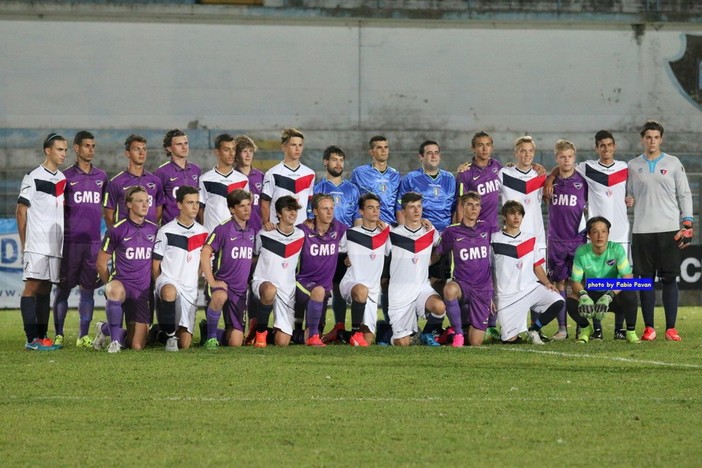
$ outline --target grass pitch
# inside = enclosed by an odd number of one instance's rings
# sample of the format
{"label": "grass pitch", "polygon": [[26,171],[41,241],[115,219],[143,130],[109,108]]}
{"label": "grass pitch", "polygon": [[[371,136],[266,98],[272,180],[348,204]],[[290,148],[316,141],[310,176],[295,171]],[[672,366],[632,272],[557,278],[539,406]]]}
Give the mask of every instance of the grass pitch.
{"label": "grass pitch", "polygon": [[[611,316],[605,322],[605,341],[579,345],[570,340],[539,347],[528,345],[488,345],[478,349],[372,347],[365,349],[337,346],[319,349],[295,346],[285,349],[195,349],[170,354],[157,347],[140,352],[126,351],[116,355],[75,348],[77,314],[71,310],[66,326],[67,348],[51,353],[25,352],[20,315],[17,311],[0,312],[0,463],[5,467],[31,464],[125,466],[143,465],[326,466],[392,466],[439,465],[455,466],[620,465],[699,466],[702,462],[702,394],[702,308],[682,308],[678,319],[683,342],[665,342],[661,328],[658,341],[634,345],[612,340]],[[96,312],[96,320],[104,317],[104,312]],[[663,310],[656,310],[660,324]]]}

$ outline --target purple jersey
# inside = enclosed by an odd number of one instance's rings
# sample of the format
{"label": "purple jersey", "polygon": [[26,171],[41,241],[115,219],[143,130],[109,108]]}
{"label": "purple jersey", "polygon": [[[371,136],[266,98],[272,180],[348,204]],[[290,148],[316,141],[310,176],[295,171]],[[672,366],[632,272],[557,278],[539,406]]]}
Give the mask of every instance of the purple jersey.
{"label": "purple jersey", "polygon": [[457,197],[462,195],[470,191],[474,191],[481,195],[481,210],[478,219],[487,222],[493,232],[499,230],[500,186],[498,174],[502,166],[496,159],[490,159],[487,166],[484,168],[477,166],[474,157],[471,166],[469,169],[457,175]]}
{"label": "purple jersey", "polygon": [[442,234],[437,253],[442,254],[450,253],[452,258],[452,278],[461,284],[467,286],[471,289],[481,290],[492,289],[492,279],[490,263],[490,252],[491,226],[486,221],[478,221],[475,227],[469,227],[463,224],[455,224],[446,228]]}
{"label": "purple jersey", "polygon": [[556,240],[570,241],[575,240],[582,240],[585,219],[584,214],[587,199],[588,189],[586,180],[575,171],[570,177],[564,179],[557,176],[553,184],[553,196],[549,204],[549,220],[548,237],[549,241]]}
{"label": "purple jersey", "polygon": [[142,224],[137,224],[127,218],[115,224],[115,226],[106,233],[101,249],[112,256],[112,271],[110,275],[110,280],[118,280],[124,284],[133,288],[132,291],[145,291],[149,289],[151,282],[152,251],[155,244],[158,226],[146,219]]}
{"label": "purple jersey", "polygon": [[187,185],[192,187],[199,188],[199,178],[201,174],[201,170],[199,166],[186,161],[185,167],[182,168],[171,160],[160,165],[154,173],[160,180],[163,188],[164,200],[164,206],[162,216],[162,226],[178,216],[179,212],[176,200],[176,192],[179,187]]}
{"label": "purple jersey", "polygon": [[115,210],[114,217],[115,223],[126,217],[127,213],[125,201],[125,194],[128,189],[134,186],[142,186],[147,191],[149,204],[149,210],[145,218],[154,223],[158,223],[157,214],[157,207],[164,205],[162,184],[158,177],[145,170],[141,176],[137,176],[125,170],[113,177],[108,183],[103,204],[104,208]]}
{"label": "purple jersey", "polygon": [[347,228],[345,224],[335,219],[326,233],[322,235],[303,223],[297,226],[305,235],[296,278],[299,285],[309,292],[315,285],[322,285],[326,291],[332,290],[332,282],[336,269],[338,256],[340,249],[340,243],[344,237]]}
{"label": "purple jersey", "polygon": [[252,263],[256,232],[251,227],[249,222],[243,231],[235,221],[231,220],[217,226],[207,239],[206,244],[211,246],[214,252],[213,273],[216,279],[226,282],[231,290],[242,295],[246,293]]}
{"label": "purple jersey", "polygon": [[249,224],[256,234],[262,227],[262,221],[260,207],[260,196],[262,191],[264,175],[266,175],[261,171],[252,167],[248,176],[249,182],[249,190],[253,198],[251,216],[249,220]]}
{"label": "purple jersey", "polygon": [[64,171],[67,183],[64,191],[65,203],[64,209],[65,227],[64,241],[76,243],[101,243],[102,202],[108,179],[107,174],[102,170],[92,166],[88,174],[82,170],[75,164]]}

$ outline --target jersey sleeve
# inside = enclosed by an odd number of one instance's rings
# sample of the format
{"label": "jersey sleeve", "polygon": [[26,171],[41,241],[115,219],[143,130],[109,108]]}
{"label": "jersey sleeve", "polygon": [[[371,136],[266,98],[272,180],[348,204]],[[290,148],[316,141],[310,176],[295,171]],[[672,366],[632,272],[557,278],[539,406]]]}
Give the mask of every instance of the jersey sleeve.
{"label": "jersey sleeve", "polygon": [[346,231],[344,231],[339,243],[339,253],[346,253],[348,250],[348,244],[347,240]]}
{"label": "jersey sleeve", "polygon": [[155,182],[157,186],[156,196],[154,200],[154,206],[157,207],[162,206],[166,203],[165,197],[164,186],[160,179],[156,180],[155,181]]}
{"label": "jersey sleeve", "polygon": [[263,230],[260,230],[256,235],[255,243],[254,248],[254,255],[259,255],[261,251],[262,247],[262,240],[261,238]]}
{"label": "jersey sleeve", "polygon": [[409,174],[401,178],[398,187],[397,195],[395,205],[395,211],[401,211],[402,209],[401,204],[401,200],[403,195],[411,190],[410,182],[410,178]]}
{"label": "jersey sleeve", "polygon": [[23,178],[17,202],[19,204],[30,206],[35,194],[35,185],[33,179],[30,174],[26,174]]}
{"label": "jersey sleeve", "polygon": [[[264,176],[263,181],[262,189],[260,195],[262,200],[271,201],[273,196],[274,186],[273,176],[270,171],[267,171]],[[275,210],[271,207],[271,213]]]}
{"label": "jersey sleeve", "polygon": [[[202,177],[201,178],[200,176],[198,186],[199,184],[198,190],[199,188],[199,199],[200,199],[199,203],[200,207],[204,208],[207,202],[208,198],[208,193],[205,186],[204,181]],[[247,189],[248,191],[248,187],[247,185]]]}
{"label": "jersey sleeve", "polygon": [[103,207],[108,209],[115,210],[117,206],[116,202],[117,198],[117,193],[115,192],[120,189],[114,181],[114,179],[108,181],[104,196]]}
{"label": "jersey sleeve", "polygon": [[619,277],[632,274],[632,268],[629,262],[628,257],[625,250],[621,244],[617,243],[613,243],[615,251],[615,256],[617,264],[617,271]]}
{"label": "jersey sleeve", "polygon": [[[389,256],[391,254],[392,250],[392,245],[390,236],[388,231],[388,234],[387,239],[385,245],[385,250],[384,254],[385,256]],[[390,226],[386,227],[386,230],[390,230]]]}
{"label": "jersey sleeve", "polygon": [[678,162],[678,167],[675,173],[675,177],[676,193],[680,210],[683,220],[693,221],[693,212],[692,195],[686,173],[684,167],[681,162]]}
{"label": "jersey sleeve", "polygon": [[107,230],[104,238],[101,249],[102,250],[111,255],[114,253],[116,236],[114,228]]}
{"label": "jersey sleeve", "polygon": [[152,255],[152,258],[156,260],[162,260],[164,256],[167,245],[167,238],[166,234],[163,229],[159,229],[156,238]]}
{"label": "jersey sleeve", "polygon": [[573,262],[571,277],[571,281],[582,283],[584,276],[584,270],[582,264],[582,260],[583,250],[579,248],[576,251]]}

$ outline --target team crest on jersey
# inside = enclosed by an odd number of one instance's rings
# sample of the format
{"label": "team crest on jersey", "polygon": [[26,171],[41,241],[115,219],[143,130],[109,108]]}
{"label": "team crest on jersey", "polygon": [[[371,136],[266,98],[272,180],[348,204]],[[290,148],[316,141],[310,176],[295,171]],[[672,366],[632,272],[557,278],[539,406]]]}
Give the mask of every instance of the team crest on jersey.
{"label": "team crest on jersey", "polygon": [[606,195],[611,198],[613,195],[613,191],[611,189],[607,189],[606,191]]}
{"label": "team crest on jersey", "polygon": [[371,260],[375,260],[377,256],[376,253],[372,252],[369,255]]}
{"label": "team crest on jersey", "polygon": [[337,237],[337,232],[335,231],[330,234],[331,239],[336,239]]}
{"label": "team crest on jersey", "polygon": [[249,238],[249,239],[252,243],[254,240],[255,235],[254,237],[254,235],[250,235]]}
{"label": "team crest on jersey", "polygon": [[188,253],[186,257],[186,260],[188,263],[191,262],[192,258],[192,254],[190,253]]}
{"label": "team crest on jersey", "polygon": [[412,258],[412,262],[413,264],[417,264],[417,263],[419,259],[419,258],[415,256],[415,257]]}
{"label": "team crest on jersey", "polygon": [[579,190],[580,189],[582,188],[582,183],[574,183],[574,187]]}
{"label": "team crest on jersey", "polygon": [[256,189],[260,191],[262,188],[262,184],[260,183],[256,183],[254,184],[256,188]]}
{"label": "team crest on jersey", "polygon": [[147,183],[147,188],[152,189],[152,190],[155,189],[156,185],[153,183]]}
{"label": "team crest on jersey", "polygon": [[614,259],[608,259],[606,262],[607,265],[610,266],[610,267],[615,265],[616,264],[616,260]]}
{"label": "team crest on jersey", "polygon": [[388,187],[387,183],[383,182],[378,185],[378,190],[381,192],[386,192],[388,188]]}
{"label": "team crest on jersey", "polygon": [[684,96],[695,104],[702,110],[702,89],[699,87],[702,82],[702,69],[699,64],[702,59],[702,36],[685,34],[682,38],[684,45],[684,53],[674,61],[669,61],[669,67],[677,82],[679,89]]}
{"label": "team crest on jersey", "polygon": [[152,235],[148,235],[150,236],[147,236],[147,238],[150,242],[154,242],[155,238],[156,237]]}
{"label": "team crest on jersey", "polygon": [[643,173],[643,168],[639,168],[637,171],[637,173]]}
{"label": "team crest on jersey", "polygon": [[438,197],[440,195],[440,191],[439,187],[433,187],[432,191],[434,196],[434,197]]}
{"label": "team crest on jersey", "polygon": [[531,203],[531,199],[527,198],[523,199],[524,206],[525,205],[529,205]]}
{"label": "team crest on jersey", "polygon": [[283,269],[287,269],[288,265],[289,267],[289,263],[287,260],[282,262],[281,263]]}
{"label": "team crest on jersey", "polygon": [[104,182],[102,180],[98,180],[96,181],[95,181],[97,186],[100,187],[102,187]]}
{"label": "team crest on jersey", "polygon": [[340,195],[334,195],[333,198],[335,206],[336,206],[340,205],[342,200]]}
{"label": "team crest on jersey", "polygon": [[487,238],[487,233],[484,232],[480,234],[481,238]]}
{"label": "team crest on jersey", "polygon": [[668,170],[666,169],[661,169],[660,172],[662,175],[666,175],[668,172]]}
{"label": "team crest on jersey", "polygon": [[517,269],[521,270],[523,266],[523,262],[521,261],[516,264]]}
{"label": "team crest on jersey", "polygon": [[197,178],[198,178],[196,174],[194,174],[191,176],[193,180],[197,180]]}
{"label": "team crest on jersey", "polygon": [[498,169],[497,168],[493,168],[492,171],[493,173],[497,173],[498,171]]}

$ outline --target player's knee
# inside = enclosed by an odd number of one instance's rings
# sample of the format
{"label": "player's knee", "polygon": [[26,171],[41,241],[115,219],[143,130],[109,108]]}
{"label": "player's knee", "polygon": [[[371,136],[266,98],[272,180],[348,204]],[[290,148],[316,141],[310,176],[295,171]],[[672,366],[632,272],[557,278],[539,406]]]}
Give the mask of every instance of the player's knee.
{"label": "player's knee", "polygon": [[125,300],[126,294],[124,287],[121,282],[117,280],[114,280],[107,283],[105,287],[105,295],[108,300],[115,301],[123,302]]}
{"label": "player's knee", "polygon": [[277,290],[276,286],[269,282],[266,282],[261,285],[259,290],[261,303],[265,305],[269,305],[273,303],[277,294]]}
{"label": "player's knee", "polygon": [[314,287],[310,294],[310,299],[317,302],[323,302],[326,294],[326,292],[324,288],[320,286]]}
{"label": "player's knee", "polygon": [[285,333],[280,330],[277,330],[275,334],[275,345],[278,346],[286,347],[290,344],[291,335],[289,335]]}
{"label": "player's knee", "polygon": [[443,289],[443,293],[445,300],[455,300],[459,298],[461,294],[460,288],[455,282],[451,281],[446,284]]}
{"label": "player's knee", "polygon": [[365,285],[361,284],[356,284],[351,291],[352,299],[357,302],[366,302],[368,295],[368,289]]}
{"label": "player's knee", "polygon": [[446,308],[444,302],[437,296],[431,296],[427,301],[426,307],[434,318],[443,318],[446,312]]}
{"label": "player's knee", "polygon": [[180,349],[190,349],[192,342],[192,336],[187,330],[180,328],[177,334],[178,338],[178,345]]}
{"label": "player's knee", "polygon": [[160,293],[160,297],[162,301],[172,302],[176,300],[177,296],[177,291],[175,287],[171,284],[166,284],[161,288]]}
{"label": "player's knee", "polygon": [[227,293],[222,290],[215,290],[212,294],[209,307],[215,311],[221,311],[225,302],[227,298]]}
{"label": "player's knee", "polygon": [[410,337],[404,337],[393,340],[393,345],[396,346],[405,347],[410,345],[411,341]]}
{"label": "player's knee", "polygon": [[677,275],[676,275],[672,273],[665,273],[660,276],[660,280],[663,285],[669,284],[676,283],[677,279]]}

